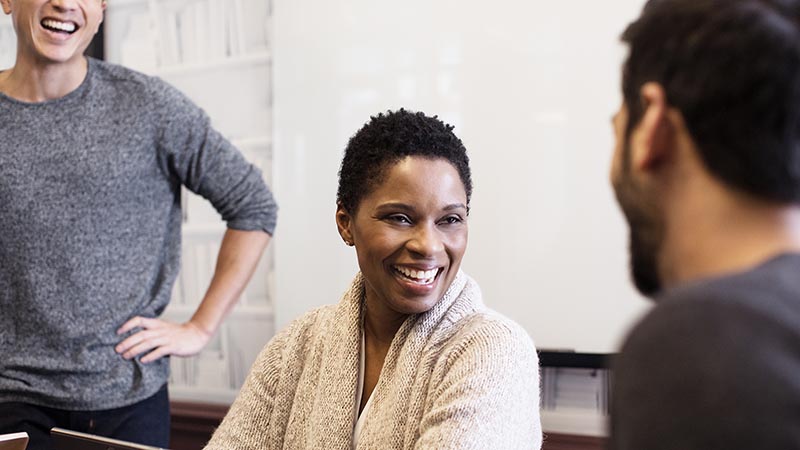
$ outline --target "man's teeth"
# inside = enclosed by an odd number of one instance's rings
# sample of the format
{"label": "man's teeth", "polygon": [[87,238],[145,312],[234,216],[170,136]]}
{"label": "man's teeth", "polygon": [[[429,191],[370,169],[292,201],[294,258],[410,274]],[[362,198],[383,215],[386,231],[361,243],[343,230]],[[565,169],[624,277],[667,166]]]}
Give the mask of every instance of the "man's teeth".
{"label": "man's teeth", "polygon": [[419,270],[415,270],[397,266],[394,268],[400,273],[408,278],[412,279],[413,281],[420,282],[424,284],[430,284],[434,279],[438,272],[438,269],[433,269],[425,271]]}
{"label": "man's teeth", "polygon": [[70,22],[62,22],[50,19],[46,19],[42,21],[42,25],[47,28],[65,32],[70,33],[75,32],[76,28],[75,24]]}

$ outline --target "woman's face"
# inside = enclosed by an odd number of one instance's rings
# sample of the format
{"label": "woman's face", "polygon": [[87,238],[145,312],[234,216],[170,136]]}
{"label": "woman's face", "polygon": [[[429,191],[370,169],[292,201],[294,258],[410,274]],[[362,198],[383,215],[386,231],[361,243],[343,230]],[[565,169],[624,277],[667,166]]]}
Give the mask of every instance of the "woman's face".
{"label": "woman's face", "polygon": [[466,248],[468,231],[467,220],[466,192],[457,170],[446,159],[433,159],[411,156],[401,160],[387,169],[383,182],[361,200],[354,216],[339,206],[336,218],[343,240],[354,243],[360,269],[366,281],[366,295],[368,304],[384,308],[403,315],[421,313],[430,309],[441,298],[456,276]]}

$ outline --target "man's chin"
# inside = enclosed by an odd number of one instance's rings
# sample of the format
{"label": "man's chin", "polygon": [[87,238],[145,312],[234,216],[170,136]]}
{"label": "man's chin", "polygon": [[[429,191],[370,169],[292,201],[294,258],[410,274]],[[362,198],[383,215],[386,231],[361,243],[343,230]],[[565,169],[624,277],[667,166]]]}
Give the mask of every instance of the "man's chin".
{"label": "man's chin", "polygon": [[644,259],[633,256],[631,262],[631,269],[633,281],[635,286],[640,293],[648,298],[652,299],[660,293],[663,288],[663,285],[657,271],[655,261],[650,258]]}
{"label": "man's chin", "polygon": [[654,234],[645,234],[641,228],[637,228],[631,232],[629,249],[630,253],[630,263],[631,275],[635,286],[640,293],[645,296],[652,299],[662,290],[663,284],[659,274],[657,259],[659,244]]}

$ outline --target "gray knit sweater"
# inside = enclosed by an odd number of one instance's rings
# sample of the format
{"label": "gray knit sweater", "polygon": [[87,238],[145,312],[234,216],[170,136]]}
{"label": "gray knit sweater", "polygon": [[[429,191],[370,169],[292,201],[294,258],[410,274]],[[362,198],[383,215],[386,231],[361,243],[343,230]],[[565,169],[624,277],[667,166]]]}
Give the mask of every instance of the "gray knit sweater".
{"label": "gray knit sweater", "polygon": [[[407,319],[396,334],[386,358],[358,444],[357,449],[497,449],[539,449],[541,444],[537,355],[528,334],[514,323],[484,307],[477,283],[460,273],[443,298],[428,312]],[[303,449],[350,450],[356,414],[356,399],[362,314],[363,280],[359,274],[338,305],[319,308],[297,320],[270,341],[257,360],[237,400],[206,448],[214,450],[262,449]]]}
{"label": "gray knit sweater", "polygon": [[232,229],[273,231],[277,208],[260,174],[222,136],[210,128],[208,116],[183,95],[160,80],[90,58],[87,77],[77,89],[60,99],[33,104],[21,102],[0,94],[0,401],[20,401],[70,410],[97,410],[133,404],[153,394],[168,380],[168,357],[147,365],[125,360],[113,350],[121,340],[115,330],[133,316],[157,317],[166,307],[179,266],[181,214],[180,191],[181,184],[209,199]]}

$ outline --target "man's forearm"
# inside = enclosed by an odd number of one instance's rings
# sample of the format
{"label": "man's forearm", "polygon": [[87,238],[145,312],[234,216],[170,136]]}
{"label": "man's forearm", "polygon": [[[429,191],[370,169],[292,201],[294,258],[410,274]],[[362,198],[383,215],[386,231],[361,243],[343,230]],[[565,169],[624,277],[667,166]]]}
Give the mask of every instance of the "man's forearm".
{"label": "man's forearm", "polygon": [[223,238],[217,260],[214,274],[209,287],[200,305],[191,318],[190,322],[209,335],[213,335],[234,305],[249,281],[263,253],[271,238],[269,234],[262,231],[245,231],[228,229]]}

